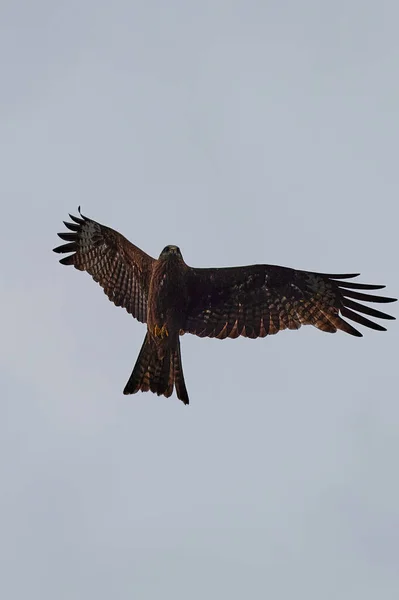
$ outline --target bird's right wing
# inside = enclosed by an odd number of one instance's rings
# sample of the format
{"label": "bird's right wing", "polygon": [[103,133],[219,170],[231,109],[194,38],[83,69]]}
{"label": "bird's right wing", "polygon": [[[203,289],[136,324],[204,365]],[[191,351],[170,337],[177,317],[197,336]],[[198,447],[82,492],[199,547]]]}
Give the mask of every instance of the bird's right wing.
{"label": "bird's right wing", "polygon": [[182,330],[201,337],[234,338],[241,336],[255,338],[273,334],[285,329],[298,329],[303,325],[309,324],[327,332],[335,332],[339,329],[356,336],[363,335],[341,317],[345,317],[367,327],[381,331],[385,328],[365,317],[361,313],[381,319],[394,319],[392,316],[354,301],[384,303],[395,302],[393,298],[367,294],[363,290],[376,290],[385,286],[354,283],[342,280],[354,278],[358,274],[323,274],[303,271],[272,265],[253,265],[242,267],[216,268],[199,269],[191,268],[188,273],[187,284],[189,300],[187,308],[186,322]]}
{"label": "bird's right wing", "polygon": [[53,252],[62,253],[74,253],[61,259],[60,263],[66,265],[73,265],[78,270],[87,271],[102,288],[110,300],[117,306],[121,306],[141,322],[147,322],[147,302],[150,278],[154,259],[137,247],[116,231],[98,223],[82,215],[79,207],[80,218],[70,215],[73,223],[63,222],[71,232],[59,233],[59,237],[67,243],[55,248]]}

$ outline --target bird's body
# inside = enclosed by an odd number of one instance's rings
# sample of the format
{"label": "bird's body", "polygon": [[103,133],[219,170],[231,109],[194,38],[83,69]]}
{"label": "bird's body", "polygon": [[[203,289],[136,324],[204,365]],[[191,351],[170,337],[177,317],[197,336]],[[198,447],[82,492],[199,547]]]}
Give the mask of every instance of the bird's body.
{"label": "bird's body", "polygon": [[169,337],[176,337],[185,324],[185,310],[187,303],[186,275],[188,268],[184,261],[178,248],[174,246],[167,246],[163,251],[154,267],[150,281],[149,290],[147,321],[148,330],[154,338],[164,340]]}
{"label": "bird's body", "polygon": [[134,393],[139,390],[146,391],[150,390],[161,395],[170,396],[175,385],[179,398],[187,405],[189,400],[185,385],[181,362],[179,334],[185,324],[185,310],[187,303],[186,275],[188,268],[184,262],[178,248],[174,246],[166,246],[153,268],[149,284],[147,318],[147,333],[137,362],[124,391],[125,394]]}
{"label": "bird's body", "polygon": [[244,267],[197,269],[186,265],[178,246],[166,246],[157,261],[132,244],[119,233],[82,215],[78,218],[70,215],[73,223],[64,223],[71,232],[57,234],[68,243],[55,248],[55,252],[73,254],[60,260],[62,264],[73,265],[80,270],[86,270],[103,288],[109,299],[147,325],[147,333],[131,376],[124,390],[125,394],[151,390],[159,395],[171,396],[175,386],[178,397],[187,405],[189,401],[183,374],[180,349],[180,336],[187,332],[201,337],[234,338],[241,336],[255,338],[275,334],[284,329],[299,329],[302,324],[310,324],[323,331],[335,333],[338,329],[361,338],[361,333],[341,317],[348,318],[364,326],[381,331],[386,329],[363,315],[384,319],[394,319],[389,315],[356,301],[385,303],[396,299],[363,293],[367,290],[376,290],[385,286],[352,283],[344,280],[354,278],[357,274],[322,274],[272,265],[252,265]]}

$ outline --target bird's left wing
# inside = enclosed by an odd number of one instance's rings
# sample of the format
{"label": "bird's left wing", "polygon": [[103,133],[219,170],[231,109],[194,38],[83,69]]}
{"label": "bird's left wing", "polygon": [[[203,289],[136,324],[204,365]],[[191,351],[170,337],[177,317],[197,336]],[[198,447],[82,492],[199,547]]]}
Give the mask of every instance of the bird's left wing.
{"label": "bird's left wing", "polygon": [[88,272],[101,286],[108,297],[116,306],[121,306],[141,322],[146,322],[147,316],[147,304],[149,284],[154,259],[130,242],[119,233],[86,217],[80,213],[80,218],[70,215],[72,223],[64,222],[69,231],[57,234],[67,243],[53,249],[58,253],[74,253],[61,259],[60,263],[67,265],[73,265],[77,269]]}
{"label": "bird's left wing", "polygon": [[355,300],[381,303],[394,301],[396,299],[367,294],[358,290],[375,290],[386,286],[353,283],[341,280],[354,278],[358,274],[323,274],[303,271],[272,265],[254,265],[245,267],[190,269],[187,276],[188,301],[185,327],[182,330],[202,337],[231,338],[242,336],[253,338],[274,334],[284,329],[297,329],[303,324],[310,324],[326,332],[335,332],[339,329],[356,336],[363,335],[341,317],[343,316],[369,328],[382,331],[386,328],[357,313],[362,313],[376,318],[393,319],[390,315],[356,302]]}

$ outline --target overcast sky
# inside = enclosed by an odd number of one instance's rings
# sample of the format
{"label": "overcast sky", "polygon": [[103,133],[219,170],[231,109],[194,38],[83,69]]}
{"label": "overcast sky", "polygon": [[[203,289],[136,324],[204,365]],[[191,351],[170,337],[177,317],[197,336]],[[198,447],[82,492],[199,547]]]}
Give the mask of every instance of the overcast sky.
{"label": "overcast sky", "polygon": [[390,321],[386,334],[363,329],[364,338],[326,334],[309,327],[260,340],[216,340],[182,337],[183,364],[191,405],[149,394],[121,395],[144,338],[145,327],[109,301],[88,275],[60,265],[52,250],[64,219],[81,204],[84,214],[115,228],[154,257],[169,243],[179,245],[187,262],[194,266],[221,266],[264,262],[324,272],[361,272],[363,283],[387,283],[387,295],[398,296],[399,5],[392,1],[348,0],[310,0],[95,1],[5,0],[0,10],[1,95],[0,138],[2,225],[0,262],[2,305],[0,456],[0,596],[8,600],[131,600],[245,598],[283,600],[396,600],[399,596],[399,487],[398,324]]}

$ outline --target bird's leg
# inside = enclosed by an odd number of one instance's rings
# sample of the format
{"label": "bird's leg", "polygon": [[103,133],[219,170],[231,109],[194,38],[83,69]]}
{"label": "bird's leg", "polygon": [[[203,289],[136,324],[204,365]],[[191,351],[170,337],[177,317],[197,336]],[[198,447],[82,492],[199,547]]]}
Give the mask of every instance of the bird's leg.
{"label": "bird's leg", "polygon": [[160,328],[158,325],[155,325],[154,330],[154,336],[159,338],[161,339],[165,339],[163,338],[168,337],[169,333],[167,328],[165,324]]}

